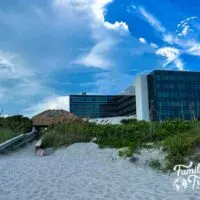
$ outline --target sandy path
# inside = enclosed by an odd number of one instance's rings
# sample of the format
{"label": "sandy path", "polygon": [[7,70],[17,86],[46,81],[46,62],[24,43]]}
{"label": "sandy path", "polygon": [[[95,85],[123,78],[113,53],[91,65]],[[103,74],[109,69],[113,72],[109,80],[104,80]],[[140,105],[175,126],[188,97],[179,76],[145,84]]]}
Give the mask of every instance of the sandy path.
{"label": "sandy path", "polygon": [[59,149],[50,156],[41,158],[35,155],[33,145],[30,145],[24,149],[6,156],[0,156],[0,200],[98,200],[137,200],[144,199],[152,200],[156,199],[161,200],[167,199],[172,200],[185,200],[189,199],[192,200],[199,199],[200,190],[198,191],[188,191],[181,194],[175,191],[174,190],[172,184],[175,177],[164,174],[155,172],[147,167],[133,164],[126,160],[120,158],[120,159],[115,160],[116,150],[110,149],[101,150],[94,143],[88,143],[86,144],[75,144],[67,148]]}

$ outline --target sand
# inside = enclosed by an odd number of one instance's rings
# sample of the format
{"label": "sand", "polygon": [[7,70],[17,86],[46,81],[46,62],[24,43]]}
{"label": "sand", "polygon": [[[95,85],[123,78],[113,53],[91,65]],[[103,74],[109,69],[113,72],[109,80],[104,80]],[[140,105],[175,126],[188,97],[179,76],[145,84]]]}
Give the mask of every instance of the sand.
{"label": "sand", "polygon": [[95,143],[75,144],[67,148],[62,148],[56,151],[51,156],[41,157],[34,155],[34,146],[32,144],[14,153],[0,156],[0,200],[98,200],[157,200],[167,200],[179,200],[177,199],[185,200],[189,199],[192,200],[199,199],[200,190],[188,190],[181,193],[174,190],[173,187],[174,175],[159,173],[142,164],[135,164],[128,161],[127,159],[119,158],[115,149],[99,149]]}

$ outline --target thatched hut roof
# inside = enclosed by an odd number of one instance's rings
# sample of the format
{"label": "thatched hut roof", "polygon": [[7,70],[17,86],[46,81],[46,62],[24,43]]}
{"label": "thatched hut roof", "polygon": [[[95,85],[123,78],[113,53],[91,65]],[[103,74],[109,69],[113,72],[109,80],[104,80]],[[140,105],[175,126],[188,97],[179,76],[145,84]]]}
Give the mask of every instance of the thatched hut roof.
{"label": "thatched hut roof", "polygon": [[37,115],[32,118],[33,124],[33,125],[38,126],[48,126],[53,124],[62,123],[80,122],[82,121],[82,119],[71,113],[67,111],[63,110],[47,110]]}

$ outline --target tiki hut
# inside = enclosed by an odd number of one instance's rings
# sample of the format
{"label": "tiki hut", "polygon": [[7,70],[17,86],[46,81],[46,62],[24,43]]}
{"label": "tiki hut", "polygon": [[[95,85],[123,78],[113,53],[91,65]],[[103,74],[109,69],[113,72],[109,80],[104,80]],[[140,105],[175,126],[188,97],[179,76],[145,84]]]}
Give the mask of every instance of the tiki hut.
{"label": "tiki hut", "polygon": [[80,118],[73,114],[67,111],[63,110],[47,110],[37,115],[32,118],[33,124],[34,126],[39,127],[46,127],[50,125],[61,123],[66,123],[81,122],[83,121],[82,118]]}

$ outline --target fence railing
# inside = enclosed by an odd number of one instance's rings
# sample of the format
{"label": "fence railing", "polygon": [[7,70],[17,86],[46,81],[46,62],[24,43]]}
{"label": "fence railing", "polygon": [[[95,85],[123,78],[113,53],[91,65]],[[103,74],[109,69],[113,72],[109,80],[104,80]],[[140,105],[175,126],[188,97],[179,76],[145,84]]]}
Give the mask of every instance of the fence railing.
{"label": "fence railing", "polygon": [[0,144],[0,153],[1,153],[8,149],[16,149],[22,146],[31,141],[36,137],[37,132],[38,131],[35,130],[31,131],[32,132],[26,134],[22,134],[6,141]]}

